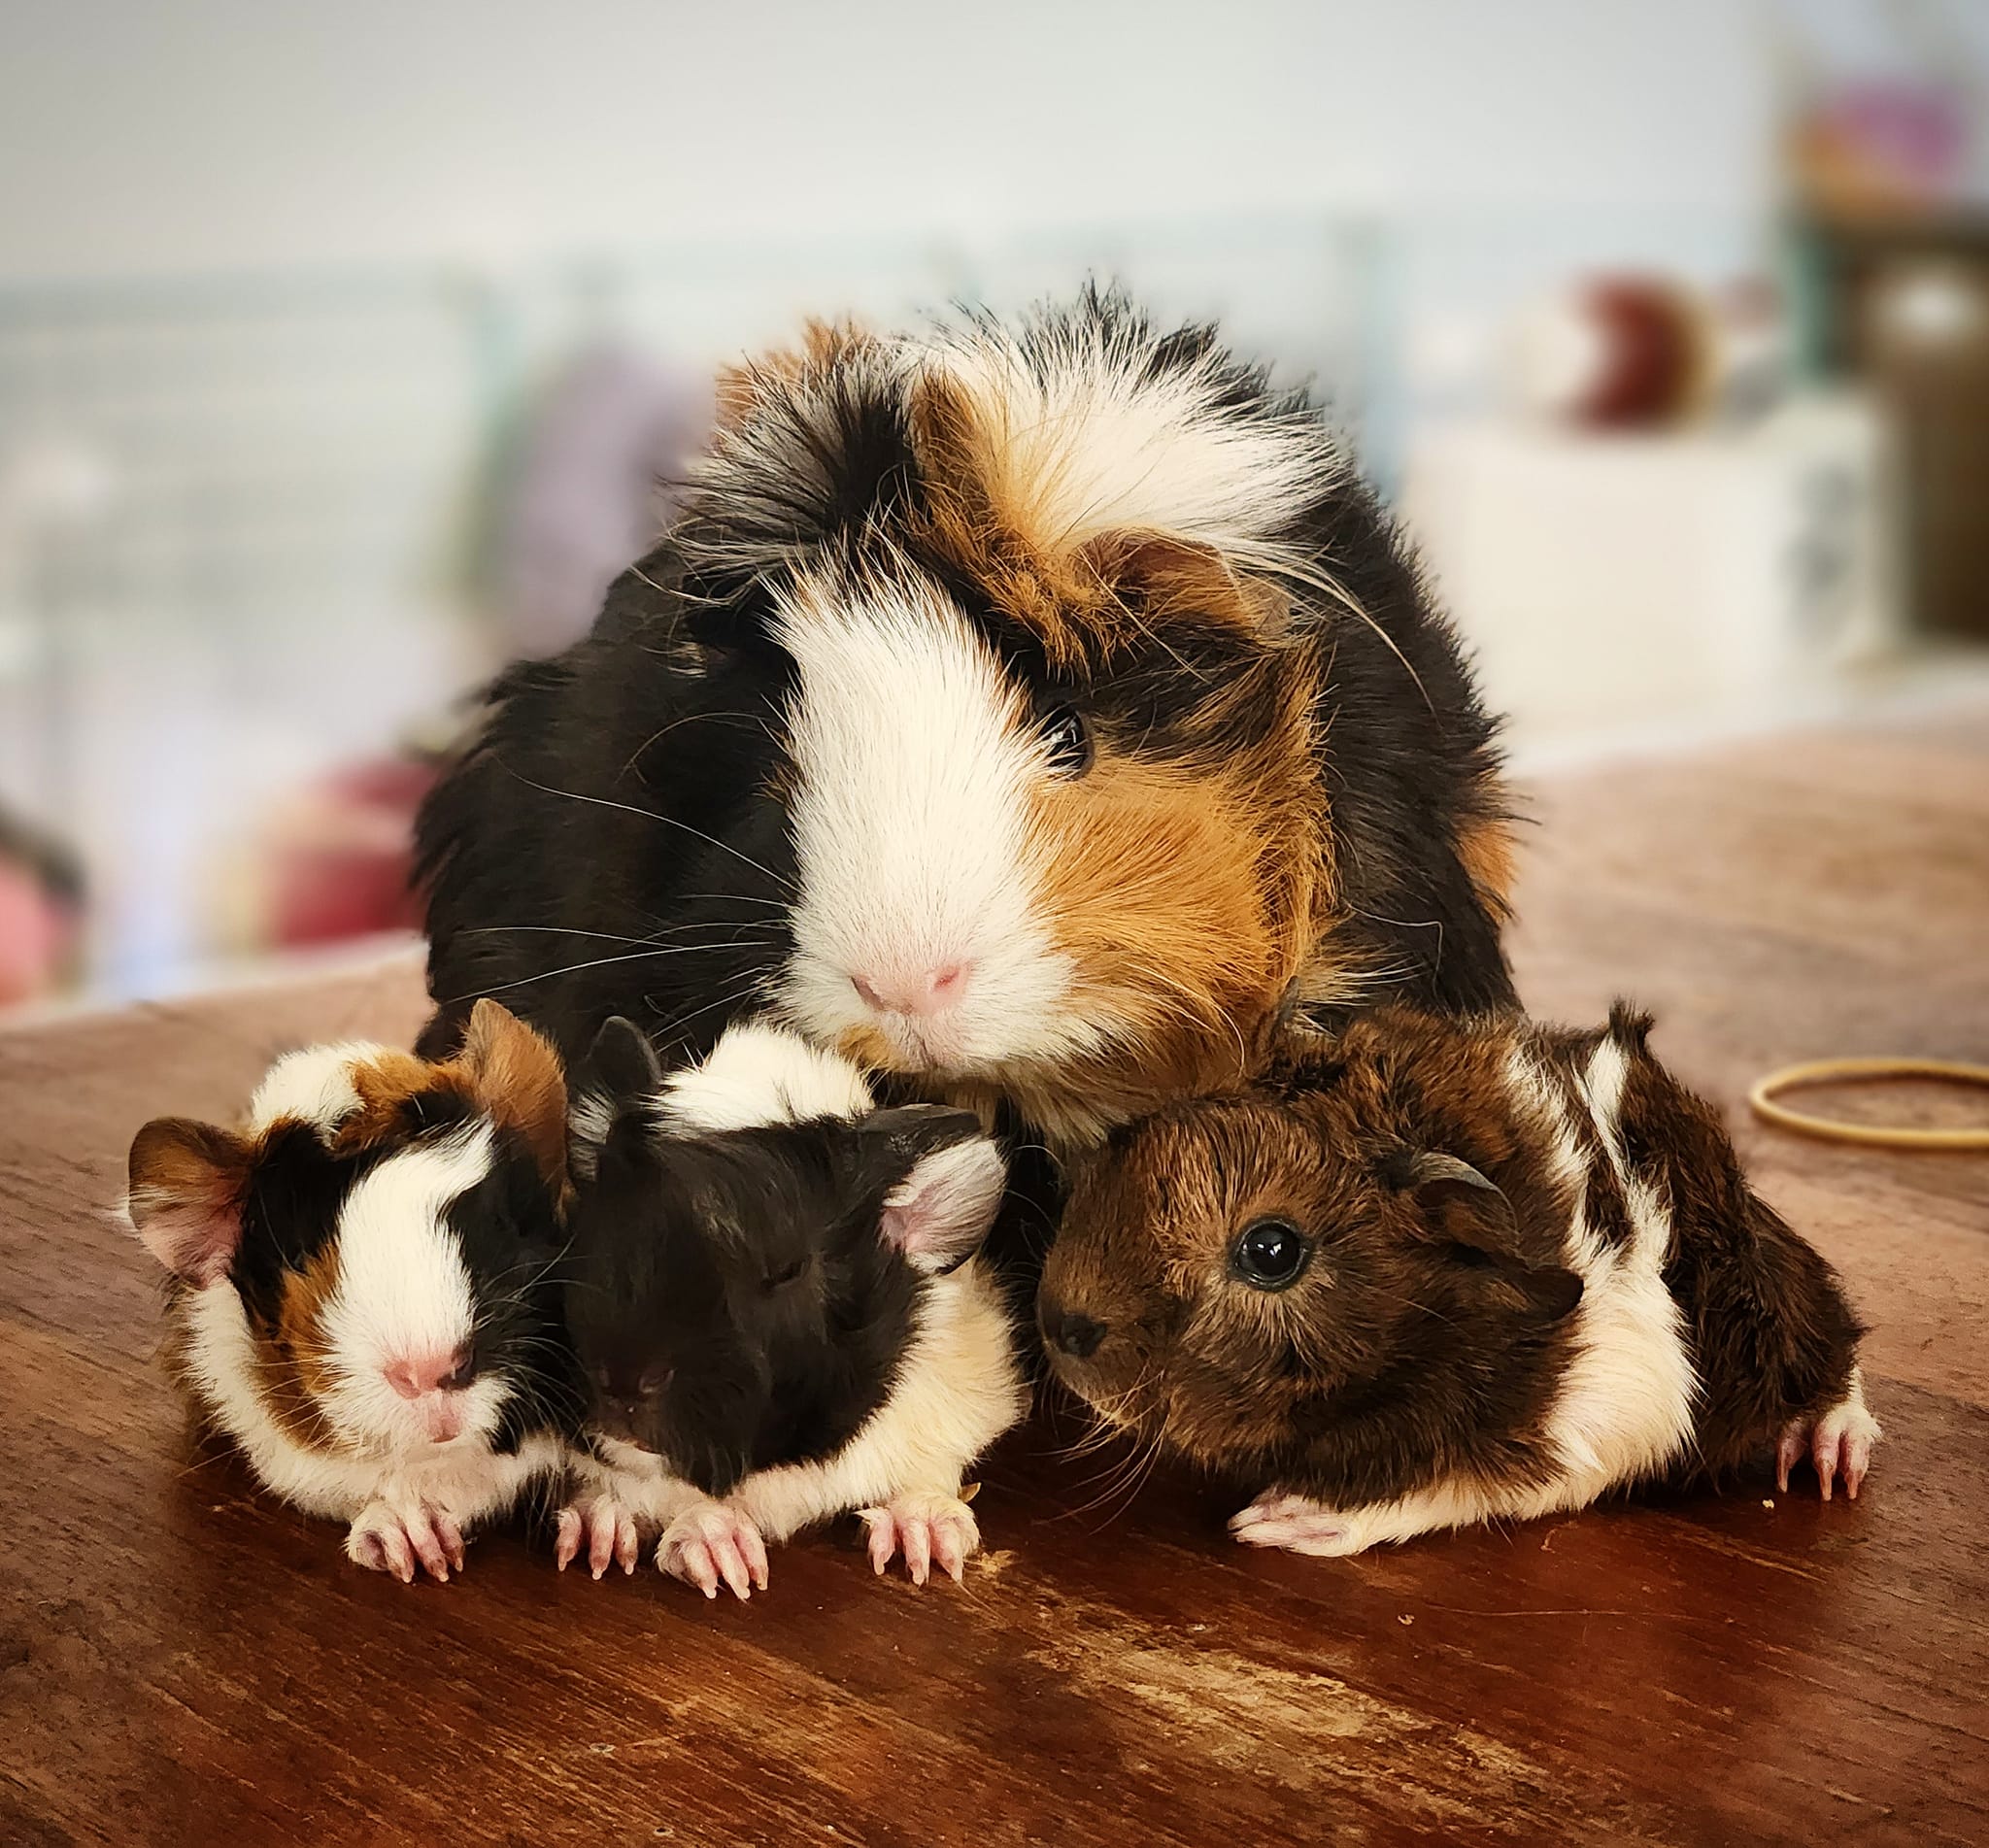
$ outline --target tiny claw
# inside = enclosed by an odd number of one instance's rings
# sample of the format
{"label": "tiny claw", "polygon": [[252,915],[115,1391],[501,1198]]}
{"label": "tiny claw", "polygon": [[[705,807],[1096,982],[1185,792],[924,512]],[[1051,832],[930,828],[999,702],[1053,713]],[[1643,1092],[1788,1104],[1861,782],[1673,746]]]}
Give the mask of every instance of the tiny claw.
{"label": "tiny claw", "polygon": [[884,1576],[896,1548],[894,1524],[888,1510],[865,1511],[865,1519],[868,1526],[868,1555],[875,1575]]}
{"label": "tiny claw", "polygon": [[934,1530],[932,1545],[932,1557],[958,1585],[963,1583],[963,1556],[958,1534],[950,1525],[943,1525]]}
{"label": "tiny claw", "polygon": [[751,1593],[750,1575],[743,1556],[734,1540],[728,1535],[719,1537],[711,1546],[724,1583],[742,1601],[749,1600]]}
{"label": "tiny claw", "polygon": [[449,1561],[425,1511],[409,1524],[409,1535],[421,1566],[438,1583],[447,1583],[449,1575]]}
{"label": "tiny claw", "polygon": [[1783,1431],[1777,1443],[1776,1456],[1777,1489],[1785,1495],[1789,1490],[1791,1470],[1804,1454],[1805,1434],[1798,1428]]}
{"label": "tiny claw", "polygon": [[762,1538],[755,1528],[748,1526],[740,1529],[737,1538],[755,1589],[764,1592],[769,1585],[769,1563]]}
{"label": "tiny claw", "polygon": [[625,1576],[634,1574],[638,1562],[640,1548],[638,1529],[632,1518],[624,1517],[618,1524],[616,1555]]}
{"label": "tiny claw", "polygon": [[452,1567],[459,1573],[464,1569],[466,1556],[464,1536],[457,1522],[446,1510],[435,1514],[435,1527]]}
{"label": "tiny claw", "polygon": [[578,1555],[582,1526],[581,1516],[574,1508],[561,1508],[556,1518],[556,1560],[557,1569],[563,1572]]}
{"label": "tiny claw", "polygon": [[925,1522],[915,1520],[904,1525],[901,1533],[902,1546],[908,1573],[915,1586],[923,1587],[929,1577],[930,1556],[929,1529]]}

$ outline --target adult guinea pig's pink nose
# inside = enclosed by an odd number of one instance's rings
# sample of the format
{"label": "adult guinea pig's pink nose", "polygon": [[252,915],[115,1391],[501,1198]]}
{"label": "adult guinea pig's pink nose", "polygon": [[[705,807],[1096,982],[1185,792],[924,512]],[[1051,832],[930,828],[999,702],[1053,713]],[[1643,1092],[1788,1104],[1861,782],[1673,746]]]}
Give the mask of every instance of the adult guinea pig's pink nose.
{"label": "adult guinea pig's pink nose", "polygon": [[413,1400],[462,1385],[466,1361],[465,1354],[460,1349],[451,1352],[400,1356],[387,1364],[384,1370],[387,1381],[401,1397]]}
{"label": "adult guinea pig's pink nose", "polygon": [[931,1016],[955,1006],[965,992],[971,965],[955,960],[912,972],[879,971],[853,974],[851,980],[860,996],[873,1009],[914,1016]]}

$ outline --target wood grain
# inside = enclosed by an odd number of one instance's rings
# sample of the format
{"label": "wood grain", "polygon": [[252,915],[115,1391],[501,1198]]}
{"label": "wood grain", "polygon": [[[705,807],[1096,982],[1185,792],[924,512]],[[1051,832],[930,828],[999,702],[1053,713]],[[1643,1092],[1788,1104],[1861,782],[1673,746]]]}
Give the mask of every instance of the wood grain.
{"label": "wood grain", "polygon": [[1128,1501],[1101,1461],[1061,1454],[1077,1432],[1046,1416],[1002,1449],[977,1505],[989,1543],[961,1589],[873,1580],[846,1530],[781,1551],[767,1596],[710,1604],[652,1573],[601,1585],[559,1574],[518,1534],[482,1540],[460,1583],[409,1589],[346,1564],[334,1531],[258,1499],[235,1462],[195,1452],[153,1361],[158,1301],[143,1253],[106,1218],[131,1130],[152,1113],[227,1114],[281,1046],[342,1033],[406,1040],[422,1013],[416,964],[0,1033],[0,1841],[836,1843],[1723,1842],[1979,1843],[1989,1828],[1989,1159],[1838,1149],[1736,1122],[1746,1083],[1772,1064],[1846,1052],[1989,1058],[1989,723],[1839,731],[1553,780],[1534,790],[1517,947],[1524,990],[1538,1012],[1586,1020],[1625,990],[1660,1010],[1660,1050],[1731,1112],[1765,1192],[1841,1266],[1872,1326],[1867,1372],[1887,1437],[1862,1500],[1821,1506],[1810,1487],[1650,1497],[1531,1527],[1423,1541],[1348,1562],[1259,1556],[1225,1541],[1225,1498],[1161,1472]]}

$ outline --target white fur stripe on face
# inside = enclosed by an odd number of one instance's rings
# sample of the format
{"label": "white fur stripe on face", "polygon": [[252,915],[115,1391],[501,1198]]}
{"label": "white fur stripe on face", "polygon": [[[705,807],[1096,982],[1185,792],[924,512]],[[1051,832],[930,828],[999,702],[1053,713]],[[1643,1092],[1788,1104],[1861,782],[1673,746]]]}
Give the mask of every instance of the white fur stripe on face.
{"label": "white fur stripe on face", "polygon": [[[800,671],[786,722],[795,784],[790,809],[801,891],[792,919],[795,951],[780,986],[784,1008],[810,1035],[831,1041],[860,1025],[884,1031],[907,1067],[969,1072],[1012,1059],[1063,1058],[1096,1044],[1096,1028],[1060,1008],[1071,980],[1068,959],[1049,944],[1028,867],[1028,793],[1048,763],[1024,699],[982,638],[937,586],[911,577],[902,583],[842,587],[806,579],[785,596],[777,632]],[[950,965],[968,970],[957,1003],[918,1025],[866,1007],[852,978],[897,985]]]}
{"label": "white fur stripe on face", "polygon": [[[417,1440],[423,1431],[420,1415],[386,1380],[384,1368],[403,1359],[450,1356],[468,1347],[476,1329],[476,1300],[459,1244],[446,1218],[450,1205],[490,1172],[495,1145],[489,1125],[480,1122],[462,1134],[397,1152],[370,1170],[349,1193],[339,1219],[339,1281],[320,1322],[338,1384],[331,1395],[333,1420],[386,1440]],[[504,1389],[500,1381],[479,1380],[465,1392],[465,1429],[487,1434],[501,1410]]]}

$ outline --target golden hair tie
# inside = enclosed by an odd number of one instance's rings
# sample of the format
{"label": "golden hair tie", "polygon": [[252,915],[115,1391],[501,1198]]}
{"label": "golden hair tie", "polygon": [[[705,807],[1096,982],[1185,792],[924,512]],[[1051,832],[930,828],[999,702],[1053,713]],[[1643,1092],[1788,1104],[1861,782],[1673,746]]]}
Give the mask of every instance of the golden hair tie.
{"label": "golden hair tie", "polygon": [[1951,1151],[1989,1150],[1989,1125],[1949,1128],[1862,1124],[1810,1115],[1775,1101],[1779,1092],[1832,1082],[1875,1080],[1927,1079],[1989,1088],[1989,1066],[1948,1060],[1877,1057],[1826,1059],[1788,1066],[1758,1081],[1747,1098],[1756,1115],[1776,1126],[1823,1139],[1885,1148]]}

